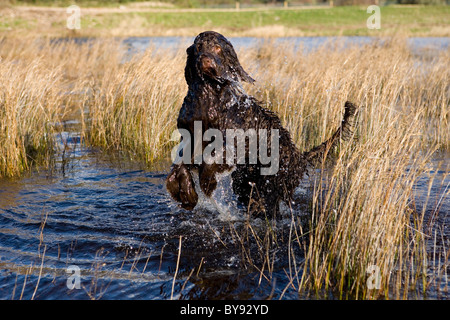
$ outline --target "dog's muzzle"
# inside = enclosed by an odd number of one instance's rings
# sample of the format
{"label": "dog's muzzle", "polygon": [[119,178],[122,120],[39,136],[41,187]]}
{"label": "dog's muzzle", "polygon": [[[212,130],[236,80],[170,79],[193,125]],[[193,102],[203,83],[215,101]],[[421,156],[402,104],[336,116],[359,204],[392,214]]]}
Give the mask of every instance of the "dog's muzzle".
{"label": "dog's muzzle", "polygon": [[207,53],[203,53],[198,57],[197,62],[197,67],[200,72],[201,76],[205,75],[214,80],[220,81],[222,77],[221,76],[222,72],[220,71],[222,70],[221,63],[211,54]]}

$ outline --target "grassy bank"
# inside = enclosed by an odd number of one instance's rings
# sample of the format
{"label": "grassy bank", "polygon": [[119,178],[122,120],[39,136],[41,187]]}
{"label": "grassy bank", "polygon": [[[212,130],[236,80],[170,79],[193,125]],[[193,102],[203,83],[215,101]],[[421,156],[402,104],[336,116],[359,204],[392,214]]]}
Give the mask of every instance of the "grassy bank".
{"label": "grassy bank", "polygon": [[[326,178],[317,180],[311,206],[312,215],[310,232],[303,235],[299,223],[293,221],[292,247],[299,245],[307,251],[303,274],[295,265],[289,272],[291,284],[300,291],[332,292],[340,298],[407,297],[408,291],[428,285],[429,269],[423,211],[414,210],[414,185],[427,170],[432,151],[450,148],[449,101],[449,51],[444,51],[432,57],[418,57],[409,51],[405,39],[396,38],[383,45],[372,44],[361,47],[321,48],[311,53],[293,52],[291,47],[276,46],[270,43],[238,53],[243,66],[257,81],[255,85],[246,85],[246,90],[264,102],[278,114],[301,150],[307,149],[328,137],[341,121],[344,102],[350,100],[362,106],[354,140],[342,145],[340,154]],[[66,119],[78,119],[82,125],[84,142],[107,150],[122,150],[129,154],[131,159],[150,163],[167,156],[174,143],[169,139],[175,127],[177,114],[187,89],[183,76],[185,57],[184,47],[175,52],[156,52],[152,48],[124,63],[123,52],[113,39],[80,44],[65,42],[54,43],[40,39],[29,41],[5,38],[0,43],[0,86],[0,176],[18,176],[35,162],[51,164],[54,145],[51,138],[61,129],[58,123]],[[369,290],[366,284],[368,266],[376,266],[381,276],[380,290]]]}
{"label": "grassy bank", "polygon": [[35,34],[51,36],[65,36],[69,35],[86,36],[193,36],[207,29],[213,29],[230,36],[278,37],[283,36],[336,36],[341,35],[386,36],[400,33],[409,36],[450,36],[450,27],[448,20],[450,6],[414,6],[410,7],[392,6],[381,7],[381,30],[368,30],[366,22],[370,15],[366,11],[367,7],[322,7],[282,9],[253,9],[240,11],[215,9],[179,9],[126,7],[122,8],[81,8],[81,29],[73,31],[66,28],[67,13],[65,7],[57,8],[12,6],[0,9],[0,33],[15,35]]}

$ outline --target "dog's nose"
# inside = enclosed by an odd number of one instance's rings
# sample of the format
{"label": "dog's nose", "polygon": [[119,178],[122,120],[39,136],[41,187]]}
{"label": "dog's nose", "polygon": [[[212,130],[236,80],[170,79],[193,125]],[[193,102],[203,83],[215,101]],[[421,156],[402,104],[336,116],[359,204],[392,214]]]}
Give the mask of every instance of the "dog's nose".
{"label": "dog's nose", "polygon": [[200,63],[202,71],[205,72],[216,69],[216,64],[214,59],[213,58],[206,55],[202,55],[200,58]]}

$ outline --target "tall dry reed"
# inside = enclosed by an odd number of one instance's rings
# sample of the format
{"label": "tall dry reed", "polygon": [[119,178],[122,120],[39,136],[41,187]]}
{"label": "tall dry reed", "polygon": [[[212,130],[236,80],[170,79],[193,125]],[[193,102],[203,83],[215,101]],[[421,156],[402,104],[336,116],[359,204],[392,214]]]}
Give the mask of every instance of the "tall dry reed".
{"label": "tall dry reed", "polygon": [[94,85],[92,100],[89,106],[89,117],[91,122],[88,131],[89,140],[92,144],[99,145],[107,149],[126,150],[135,159],[140,159],[150,163],[167,155],[168,149],[174,144],[168,140],[176,127],[177,114],[187,89],[183,75],[185,58],[180,52],[176,53],[167,51],[159,54],[152,49],[148,49],[145,53],[136,55],[127,62],[114,61],[117,67],[106,71]]}
{"label": "tall dry reed", "polygon": [[[4,39],[0,41],[0,158],[0,177],[12,177],[17,176],[27,170],[34,164],[47,164],[51,162],[53,150],[54,126],[57,121],[62,100],[58,92],[57,86],[61,81],[63,69],[60,65],[49,65],[45,53],[36,51],[26,52],[31,48],[27,43],[9,42]],[[32,45],[33,49],[37,49]]]}
{"label": "tall dry reed", "polygon": [[[316,182],[312,204],[312,216],[305,264],[306,271],[297,281],[299,290],[312,289],[319,294],[333,294],[340,298],[407,297],[409,288],[425,288],[427,273],[426,235],[423,229],[424,211],[418,213],[413,210],[414,186],[427,171],[431,156],[439,148],[447,149],[449,145],[449,111],[450,89],[449,50],[433,56],[415,56],[407,46],[405,39],[393,39],[388,43],[346,48],[333,44],[310,53],[300,54],[287,47],[265,46],[246,54],[243,65],[251,65],[253,75],[261,84],[247,88],[263,100],[282,117],[300,148],[306,150],[327,138],[338,124],[342,116],[344,101],[349,100],[361,106],[353,143],[342,143],[341,151],[332,168],[325,171],[328,176],[319,178]],[[375,270],[378,281],[374,288],[367,284],[369,276]]]}

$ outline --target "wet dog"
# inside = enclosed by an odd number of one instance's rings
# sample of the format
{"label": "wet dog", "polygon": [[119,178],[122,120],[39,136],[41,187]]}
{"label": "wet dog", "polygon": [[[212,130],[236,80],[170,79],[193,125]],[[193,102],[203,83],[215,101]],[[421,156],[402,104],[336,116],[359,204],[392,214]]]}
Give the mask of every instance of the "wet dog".
{"label": "wet dog", "polygon": [[[300,152],[293,142],[288,131],[282,125],[280,120],[276,114],[260,105],[258,101],[244,92],[241,82],[255,82],[241,66],[232,44],[221,34],[211,31],[200,33],[195,39],[194,44],[187,49],[187,60],[185,70],[185,76],[188,86],[188,91],[178,116],[177,125],[179,130],[186,132],[192,137],[200,136],[202,140],[187,144],[184,136],[184,148],[179,150],[178,156],[184,158],[173,165],[166,181],[167,188],[173,198],[185,209],[192,210],[199,200],[192,175],[193,169],[198,171],[200,188],[207,197],[211,196],[217,185],[216,175],[232,169],[232,187],[240,202],[252,212],[275,215],[280,201],[291,202],[295,188],[299,185],[309,165],[324,158],[330,149],[349,136],[357,107],[349,102],[345,102],[345,111],[342,124],[327,141],[307,152]],[[213,151],[210,155],[216,161],[206,161],[204,154],[212,140],[218,146],[222,145],[224,152]],[[239,136],[245,144],[240,160],[236,151],[239,146]],[[207,134],[208,138],[204,139],[204,134],[209,132],[214,134]],[[251,143],[252,139],[262,144]],[[230,139],[229,132],[235,132]],[[270,170],[263,169],[276,168],[275,172]],[[264,160],[261,154],[267,155]]]}

